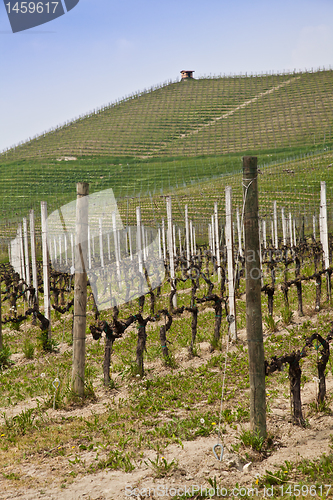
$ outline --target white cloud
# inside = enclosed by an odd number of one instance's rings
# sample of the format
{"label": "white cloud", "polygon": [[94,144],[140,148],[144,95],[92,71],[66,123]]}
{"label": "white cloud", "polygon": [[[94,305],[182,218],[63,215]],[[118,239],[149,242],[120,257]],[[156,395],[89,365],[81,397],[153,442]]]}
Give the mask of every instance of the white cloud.
{"label": "white cloud", "polygon": [[316,68],[319,66],[323,66],[327,67],[333,63],[333,27],[323,24],[316,26],[309,26],[305,27],[300,31],[297,43],[291,54],[293,66],[296,68],[308,69],[312,67]]}

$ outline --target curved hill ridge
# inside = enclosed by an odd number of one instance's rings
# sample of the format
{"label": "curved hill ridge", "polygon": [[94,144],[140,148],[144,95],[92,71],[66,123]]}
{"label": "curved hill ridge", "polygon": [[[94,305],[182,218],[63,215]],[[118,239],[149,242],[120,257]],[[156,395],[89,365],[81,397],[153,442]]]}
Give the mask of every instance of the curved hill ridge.
{"label": "curved hill ridge", "polygon": [[172,83],[145,94],[138,94],[87,117],[82,118],[3,153],[1,157],[12,160],[24,158],[56,158],[60,156],[132,156],[137,157],[219,155],[236,152],[322,143],[331,139],[333,96],[333,70],[324,70],[311,73],[304,73],[227,77],[191,80]]}

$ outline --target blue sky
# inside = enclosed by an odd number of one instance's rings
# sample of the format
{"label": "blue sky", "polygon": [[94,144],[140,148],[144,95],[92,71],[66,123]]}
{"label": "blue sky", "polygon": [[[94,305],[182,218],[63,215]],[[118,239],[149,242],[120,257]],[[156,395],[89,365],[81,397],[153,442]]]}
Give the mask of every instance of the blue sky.
{"label": "blue sky", "polygon": [[301,69],[333,66],[333,1],[323,0],[207,0],[203,1],[191,0],[81,0],[75,8],[58,19],[36,28],[15,34],[11,33],[4,4],[0,2],[0,54],[1,68],[0,91],[0,150],[95,108],[130,93],[179,76],[180,69],[195,69],[195,77],[211,74],[223,74]]}

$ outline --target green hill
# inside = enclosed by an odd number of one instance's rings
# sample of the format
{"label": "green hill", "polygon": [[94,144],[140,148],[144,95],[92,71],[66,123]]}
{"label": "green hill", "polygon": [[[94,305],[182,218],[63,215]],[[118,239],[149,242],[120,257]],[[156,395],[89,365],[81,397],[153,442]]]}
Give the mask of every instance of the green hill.
{"label": "green hill", "polygon": [[131,156],[142,157],[218,155],[244,151],[321,144],[331,140],[333,89],[333,70],[326,70],[312,73],[304,73],[227,77],[181,81],[169,84],[143,94],[137,93],[128,98],[23,144],[1,155],[10,159],[43,158],[65,156]]}

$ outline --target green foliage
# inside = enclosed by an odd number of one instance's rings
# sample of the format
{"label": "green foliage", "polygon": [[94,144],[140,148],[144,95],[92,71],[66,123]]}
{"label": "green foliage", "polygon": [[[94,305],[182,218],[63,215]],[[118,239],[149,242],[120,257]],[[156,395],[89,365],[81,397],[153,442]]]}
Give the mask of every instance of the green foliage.
{"label": "green foliage", "polygon": [[126,472],[131,472],[135,467],[131,460],[131,455],[118,450],[111,450],[109,453],[107,458],[99,461],[97,465],[97,469],[103,469],[108,468],[114,470],[123,470]]}
{"label": "green foliage", "polygon": [[25,357],[27,359],[33,359],[34,355],[35,347],[34,345],[28,337],[26,337],[24,341],[22,349]]}
{"label": "green foliage", "polygon": [[286,326],[290,324],[292,320],[293,314],[289,307],[285,307],[281,312],[283,323]]}
{"label": "green foliage", "polygon": [[255,450],[260,452],[264,444],[265,440],[265,438],[261,436],[259,432],[255,432],[243,430],[242,431],[239,437],[244,446],[249,447],[250,447]]}
{"label": "green foliage", "polygon": [[7,430],[12,436],[19,435],[24,435],[33,428],[35,428],[36,411],[33,407],[32,409],[23,410],[22,412],[11,418],[8,418],[4,412],[2,415],[5,422],[5,426]]}
{"label": "green foliage", "polygon": [[3,368],[7,367],[11,364],[10,360],[11,352],[10,347],[7,345],[3,345],[3,347],[0,351],[0,371],[4,369]]}
{"label": "green foliage", "polygon": [[146,460],[145,464],[151,468],[154,472],[156,478],[161,478],[166,476],[172,472],[176,467],[177,469],[178,462],[174,460],[168,462],[166,458],[163,456],[161,457],[158,452],[157,454],[157,458],[154,460],[148,459],[148,463]]}
{"label": "green foliage", "polygon": [[278,331],[278,326],[279,320],[275,321],[272,315],[265,315],[264,317],[265,323],[267,327],[270,332],[274,332]]}
{"label": "green foliage", "polygon": [[46,330],[40,330],[37,336],[37,341],[38,343],[41,347],[43,351],[47,352],[51,352],[55,351],[59,344],[58,341],[53,338],[49,339],[48,336],[48,331]]}

